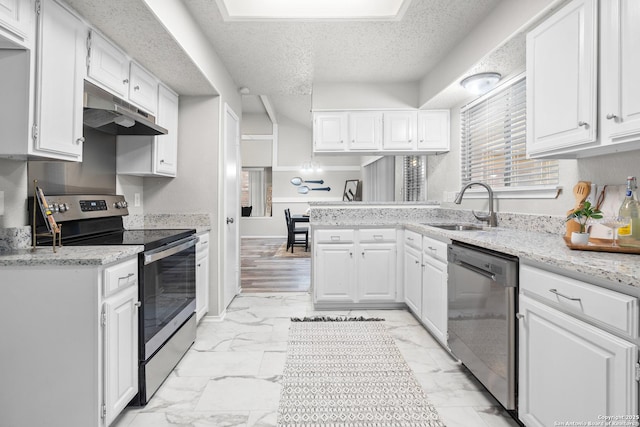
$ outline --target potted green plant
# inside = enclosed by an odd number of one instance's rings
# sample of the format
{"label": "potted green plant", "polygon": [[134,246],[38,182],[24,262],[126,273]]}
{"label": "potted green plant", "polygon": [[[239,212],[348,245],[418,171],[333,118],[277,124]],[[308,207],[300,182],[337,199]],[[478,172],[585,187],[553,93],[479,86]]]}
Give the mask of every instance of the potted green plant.
{"label": "potted green plant", "polygon": [[572,232],[571,237],[571,243],[577,245],[588,245],[589,234],[586,230],[586,226],[590,219],[599,219],[603,218],[602,212],[598,209],[593,207],[589,201],[585,201],[580,207],[576,209],[567,216],[567,221],[572,220],[576,221],[580,226],[580,232]]}

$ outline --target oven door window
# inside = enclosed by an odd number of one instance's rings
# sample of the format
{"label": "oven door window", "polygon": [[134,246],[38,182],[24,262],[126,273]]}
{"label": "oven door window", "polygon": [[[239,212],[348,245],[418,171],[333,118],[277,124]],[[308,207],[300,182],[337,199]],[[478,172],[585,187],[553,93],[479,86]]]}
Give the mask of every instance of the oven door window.
{"label": "oven door window", "polygon": [[[153,353],[183,324],[193,312],[195,305],[195,248],[193,246],[182,251],[144,266],[142,285],[143,321],[141,327],[144,339],[146,357]],[[149,345],[152,341],[158,343],[149,348]],[[164,335],[161,340],[156,335]]]}

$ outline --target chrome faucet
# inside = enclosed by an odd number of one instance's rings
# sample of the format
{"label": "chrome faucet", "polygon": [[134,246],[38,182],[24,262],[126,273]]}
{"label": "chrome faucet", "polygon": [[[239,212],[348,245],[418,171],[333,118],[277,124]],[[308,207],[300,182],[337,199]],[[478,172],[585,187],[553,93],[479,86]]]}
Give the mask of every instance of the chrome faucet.
{"label": "chrome faucet", "polygon": [[489,198],[489,211],[488,215],[479,215],[472,211],[475,218],[481,221],[486,221],[489,227],[497,227],[497,217],[495,212],[493,208],[493,191],[489,185],[481,182],[477,182],[473,181],[463,186],[460,192],[454,201],[457,204],[461,204],[463,196],[466,190],[471,187],[475,185],[479,185],[484,187],[487,189]]}

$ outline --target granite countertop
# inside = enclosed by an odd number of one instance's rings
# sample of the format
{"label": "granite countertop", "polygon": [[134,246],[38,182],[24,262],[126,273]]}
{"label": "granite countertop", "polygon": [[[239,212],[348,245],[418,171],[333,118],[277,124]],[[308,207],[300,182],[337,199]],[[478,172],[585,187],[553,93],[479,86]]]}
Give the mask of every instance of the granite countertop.
{"label": "granite countertop", "polygon": [[19,266],[100,266],[109,264],[120,261],[134,256],[145,248],[140,245],[131,245],[127,246],[81,246],[69,247],[65,246],[56,248],[55,254],[50,246],[38,246],[34,252],[30,249],[20,249],[0,252],[0,267]]}
{"label": "granite countertop", "polygon": [[[541,232],[525,231],[500,227],[466,231],[453,231],[445,230],[418,223],[408,222],[404,224],[407,229],[431,236],[454,240],[517,256],[522,260],[530,260],[550,267],[587,275],[594,278],[603,279],[609,282],[624,293],[626,287],[640,288],[640,259],[637,255],[629,254],[571,250],[566,245],[561,235]],[[628,293],[637,293],[639,289],[626,289]]]}

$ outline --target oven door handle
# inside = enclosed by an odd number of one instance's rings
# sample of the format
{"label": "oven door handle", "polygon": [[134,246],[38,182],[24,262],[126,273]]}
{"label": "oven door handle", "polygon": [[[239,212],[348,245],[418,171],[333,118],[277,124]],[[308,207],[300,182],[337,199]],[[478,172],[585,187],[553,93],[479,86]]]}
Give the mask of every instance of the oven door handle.
{"label": "oven door handle", "polygon": [[199,239],[198,237],[190,237],[183,239],[166,246],[146,252],[144,254],[144,266],[175,254],[191,247],[195,246]]}
{"label": "oven door handle", "polygon": [[496,281],[496,275],[492,273],[477,267],[473,265],[460,260],[455,260],[455,264],[463,268],[465,268],[483,276],[493,281]]}

